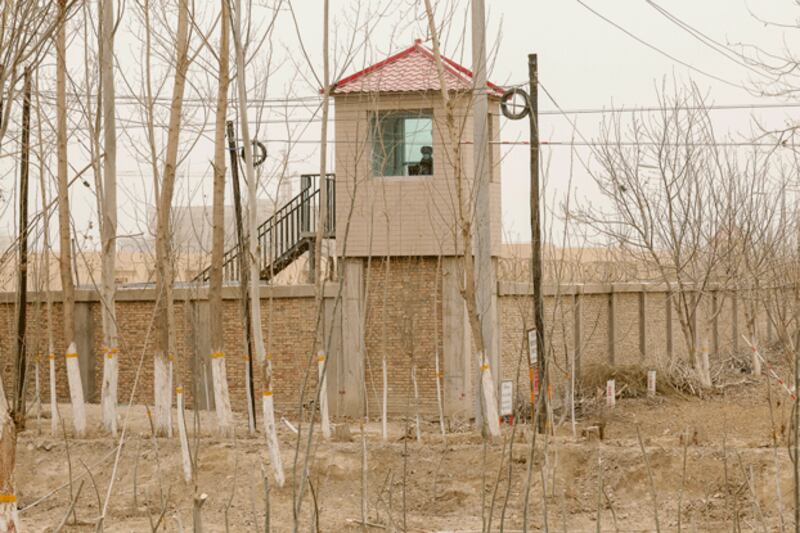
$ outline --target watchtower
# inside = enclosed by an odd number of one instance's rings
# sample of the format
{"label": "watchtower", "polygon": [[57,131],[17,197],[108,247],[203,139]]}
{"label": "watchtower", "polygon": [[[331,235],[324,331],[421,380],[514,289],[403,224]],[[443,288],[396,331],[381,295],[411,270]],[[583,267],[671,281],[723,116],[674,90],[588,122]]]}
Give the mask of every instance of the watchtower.
{"label": "watchtower", "polygon": [[[343,280],[341,359],[329,370],[339,389],[333,407],[340,415],[361,413],[363,394],[358,382],[380,389],[383,361],[387,359],[392,382],[413,373],[420,401],[425,403],[436,376],[435,362],[438,358],[447,413],[471,412],[477,362],[471,349],[470,334],[461,289],[463,285],[463,262],[462,219],[471,221],[474,202],[472,97],[474,93],[471,71],[452,60],[442,57],[444,80],[453,115],[453,128],[449,128],[434,53],[417,40],[412,46],[384,60],[338,81],[332,93],[335,102],[336,248]],[[501,185],[499,144],[494,142],[489,150],[492,256],[499,255],[501,239]],[[499,105],[503,90],[492,83],[481,89],[489,93],[489,139],[497,141],[499,126]],[[410,391],[400,384],[389,390],[389,411],[405,407]],[[493,361],[499,360],[499,334],[487,350]]]}

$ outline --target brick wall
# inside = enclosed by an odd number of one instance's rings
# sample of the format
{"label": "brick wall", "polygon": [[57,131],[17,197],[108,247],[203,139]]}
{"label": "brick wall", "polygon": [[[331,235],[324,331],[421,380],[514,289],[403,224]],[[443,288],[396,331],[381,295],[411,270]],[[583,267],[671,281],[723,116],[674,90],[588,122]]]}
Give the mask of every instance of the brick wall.
{"label": "brick wall", "polygon": [[436,353],[442,354],[441,315],[441,283],[437,281],[437,259],[428,257],[420,258],[404,258],[392,257],[387,263],[385,259],[373,260],[365,273],[364,283],[367,288],[366,323],[366,368],[368,405],[371,415],[380,415],[382,387],[382,361],[385,353],[389,376],[388,409],[391,414],[407,413],[415,404],[411,375],[412,366],[416,366],[416,376],[420,407],[423,412],[435,413],[437,408],[436,397],[435,364]]}
{"label": "brick wall", "polygon": [[[389,412],[395,415],[412,412],[415,404],[410,370],[415,366],[421,412],[436,414],[435,355],[443,356],[442,286],[437,258],[394,257],[389,262],[377,257],[364,270],[366,345],[365,367],[367,403],[371,416],[380,414],[382,383],[381,363],[385,353],[389,370]],[[661,286],[620,284],[616,285],[574,285],[546,291],[545,321],[554,382],[559,386],[568,380],[571,357],[575,354],[577,366],[604,361],[618,364],[651,363],[669,354],[668,334],[672,335],[672,353],[685,357],[686,349],[675,312],[668,328],[667,292]],[[276,405],[282,411],[296,409],[305,382],[307,403],[317,383],[313,338],[317,326],[314,294],[312,286],[265,287],[262,291],[262,327],[268,353],[272,354]],[[119,291],[117,309],[121,345],[119,402],[128,403],[140,360],[141,368],[134,403],[152,403],[153,290]],[[207,322],[208,302],[204,291],[177,290],[175,308],[176,347],[175,384],[182,382],[187,392],[187,404],[205,406],[203,370],[208,361]],[[515,379],[519,368],[518,393],[527,394],[527,343],[524,333],[531,323],[531,298],[526,284],[499,283],[498,311],[501,323],[501,379]],[[716,314],[709,295],[698,320],[705,320],[713,359],[745,347],[736,337],[747,332],[742,296],[735,305],[732,293],[717,292]],[[245,378],[246,362],[238,291],[226,287],[223,306],[225,350],[233,408],[246,410]],[[94,377],[94,391],[87,400],[98,403],[102,373],[102,331],[99,302],[95,294],[79,290],[77,306],[84,306],[84,323],[78,325],[78,335],[90,335],[84,344],[92,347],[93,357],[83,353],[81,362]],[[49,394],[45,307],[33,293],[28,308],[28,336],[30,361],[40,355],[40,381],[45,402]],[[0,365],[7,388],[11,386],[14,309],[13,294],[0,294]],[[56,354],[57,390],[61,401],[68,400],[60,303],[53,304],[53,340]],[[328,310],[321,322],[327,332],[339,286],[330,283],[324,296]],[[762,315],[757,320],[761,340],[770,332]],[[334,375],[329,375],[332,399],[342,386]],[[343,357],[340,345],[334,342],[330,357]],[[258,365],[254,377],[256,391],[262,390]],[[34,381],[32,375],[28,391],[33,394]]]}

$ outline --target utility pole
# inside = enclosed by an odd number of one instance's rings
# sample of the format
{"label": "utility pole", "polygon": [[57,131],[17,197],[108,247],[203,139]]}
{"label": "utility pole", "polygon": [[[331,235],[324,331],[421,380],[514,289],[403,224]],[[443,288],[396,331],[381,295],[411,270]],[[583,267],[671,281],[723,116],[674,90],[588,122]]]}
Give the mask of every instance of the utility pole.
{"label": "utility pole", "polygon": [[[494,267],[492,260],[492,226],[490,200],[491,171],[488,167],[489,136],[486,55],[485,9],[484,0],[472,0],[472,52],[474,92],[472,109],[473,121],[473,164],[475,195],[475,218],[476,236],[474,249],[476,302],[479,316],[484,352],[491,373],[499,379],[500,371],[498,347],[496,285]],[[478,408],[478,418],[482,414]]]}
{"label": "utility pole", "polygon": [[26,331],[27,285],[28,251],[28,211],[30,135],[31,81],[31,74],[28,66],[24,73],[24,91],[22,117],[21,161],[19,192],[19,238],[18,243],[19,265],[18,269],[16,303],[17,308],[16,327],[16,341],[14,347],[14,358],[16,367],[14,392],[13,419],[17,431],[21,431],[24,427],[26,407],[26,383],[27,351],[25,335]]}
{"label": "utility pole", "polygon": [[531,269],[533,296],[533,311],[536,334],[537,366],[535,370],[539,377],[539,394],[543,395],[541,404],[545,417],[540,414],[538,423],[540,431],[544,431],[547,425],[547,414],[549,410],[549,384],[547,378],[547,369],[544,336],[542,280],[542,251],[539,174],[539,152],[540,146],[538,120],[538,65],[537,54],[529,54],[528,59],[529,83],[529,97],[530,149],[530,216],[532,255]]}
{"label": "utility pole", "polygon": [[253,338],[248,291],[249,287],[249,259],[243,226],[241,195],[238,172],[238,163],[234,129],[232,121],[227,121],[227,132],[229,152],[231,164],[231,176],[233,191],[237,235],[239,267],[239,279],[245,329],[247,353],[247,378],[246,382],[248,406],[248,420],[250,433],[254,434],[256,429],[254,388],[253,381]]}

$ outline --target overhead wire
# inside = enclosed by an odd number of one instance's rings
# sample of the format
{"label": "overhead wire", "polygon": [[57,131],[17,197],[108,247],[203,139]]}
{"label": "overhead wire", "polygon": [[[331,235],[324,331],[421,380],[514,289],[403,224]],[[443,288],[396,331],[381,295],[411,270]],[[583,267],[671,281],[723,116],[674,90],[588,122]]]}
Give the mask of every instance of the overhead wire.
{"label": "overhead wire", "polygon": [[732,87],[738,88],[747,91],[746,87],[706,71],[678,58],[655,45],[651,44],[591,7],[582,0],[576,0],[581,6],[602,20],[627,35],[641,44],[665,57],[697,73]]}
{"label": "overhead wire", "polygon": [[707,47],[733,62],[760,76],[765,77],[771,80],[774,79],[762,70],[757,69],[752,65],[743,60],[741,56],[735,53],[726,45],[720,42],[693,26],[678,17],[668,10],[652,0],[646,0],[644,1],[664,17]]}

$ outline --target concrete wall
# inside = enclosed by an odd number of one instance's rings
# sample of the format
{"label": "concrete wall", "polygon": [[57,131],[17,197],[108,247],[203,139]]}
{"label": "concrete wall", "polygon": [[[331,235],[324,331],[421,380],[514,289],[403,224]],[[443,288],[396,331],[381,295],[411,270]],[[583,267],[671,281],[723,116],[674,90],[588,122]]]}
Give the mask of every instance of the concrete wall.
{"label": "concrete wall", "polygon": [[[686,358],[688,351],[672,298],[666,286],[659,284],[575,284],[556,287],[545,287],[545,319],[546,339],[552,358],[552,378],[557,389],[566,383],[573,354],[579,381],[582,366],[599,363],[618,365],[643,365],[652,367],[672,356]],[[700,336],[709,344],[712,363],[747,348],[740,336],[746,331],[746,318],[742,309],[745,296],[726,291],[710,291],[705,294],[696,319]],[[525,332],[532,324],[532,298],[529,284],[501,282],[499,286],[503,361],[501,379],[516,380],[519,361],[526,365],[527,349]],[[762,308],[755,313],[759,341],[763,344],[775,341],[775,331],[768,327],[766,314]],[[523,365],[516,388],[526,395],[529,386],[527,369]]]}

